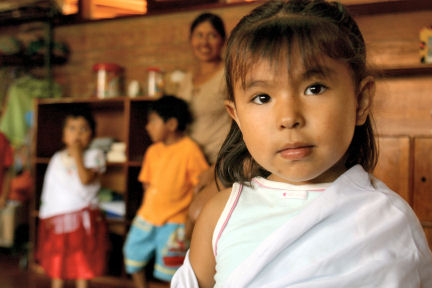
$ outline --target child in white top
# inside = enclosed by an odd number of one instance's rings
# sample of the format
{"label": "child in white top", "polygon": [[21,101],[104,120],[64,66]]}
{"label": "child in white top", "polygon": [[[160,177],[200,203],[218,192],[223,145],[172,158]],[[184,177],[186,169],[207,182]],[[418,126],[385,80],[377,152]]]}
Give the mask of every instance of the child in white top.
{"label": "child in white top", "polygon": [[243,18],[231,33],[226,52],[226,76],[229,98],[226,102],[227,109],[234,121],[218,157],[216,171],[223,184],[233,188],[217,194],[205,207],[199,218],[192,236],[191,247],[184,264],[174,276],[171,287],[320,287],[432,287],[432,256],[419,221],[407,203],[370,174],[376,163],[377,155],[371,119],[371,105],[375,90],[374,78],[367,72],[365,44],[358,26],[342,4],[317,0],[280,1],[267,2]]}
{"label": "child in white top", "polygon": [[99,175],[105,171],[105,159],[102,151],[97,149],[87,149],[95,132],[95,123],[91,114],[83,109],[75,111],[69,111],[64,121],[62,140],[66,147],[62,150],[55,153],[49,163],[44,179],[41,200],[37,258],[47,274],[52,278],[52,287],[63,287],[64,280],[71,279],[76,280],[76,288],[82,288],[88,287],[88,280],[103,274],[105,266],[107,243],[105,222],[98,208],[97,193],[100,187]]}

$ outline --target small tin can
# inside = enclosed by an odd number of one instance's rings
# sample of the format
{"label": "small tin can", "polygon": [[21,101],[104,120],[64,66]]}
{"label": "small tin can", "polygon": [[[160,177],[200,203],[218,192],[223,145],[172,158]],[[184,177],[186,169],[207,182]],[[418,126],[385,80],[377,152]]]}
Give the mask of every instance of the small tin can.
{"label": "small tin can", "polygon": [[96,72],[96,89],[95,94],[97,98],[109,98],[121,96],[122,92],[122,86],[123,68],[117,64],[111,63],[98,63],[93,66],[93,71]]}
{"label": "small tin can", "polygon": [[153,97],[161,97],[163,93],[164,84],[163,81],[163,75],[162,70],[156,67],[149,67],[148,69],[147,67],[148,75],[148,83],[147,92],[148,96]]}

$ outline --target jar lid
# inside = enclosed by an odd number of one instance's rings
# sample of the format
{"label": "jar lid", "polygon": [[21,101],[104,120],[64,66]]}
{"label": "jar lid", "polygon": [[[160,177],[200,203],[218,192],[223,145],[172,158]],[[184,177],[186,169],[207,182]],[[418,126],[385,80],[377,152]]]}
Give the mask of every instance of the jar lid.
{"label": "jar lid", "polygon": [[160,68],[156,67],[149,67],[148,66],[147,71],[162,72],[162,70]]}
{"label": "jar lid", "polygon": [[118,72],[124,69],[120,66],[114,63],[96,63],[98,64],[94,64],[92,68],[94,70],[92,71],[97,71],[102,70]]}

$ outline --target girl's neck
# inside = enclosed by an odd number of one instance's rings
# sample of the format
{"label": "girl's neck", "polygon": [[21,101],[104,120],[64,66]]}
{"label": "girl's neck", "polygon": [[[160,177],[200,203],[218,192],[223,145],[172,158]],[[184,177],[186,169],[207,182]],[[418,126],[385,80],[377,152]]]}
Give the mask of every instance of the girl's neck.
{"label": "girl's neck", "polygon": [[345,165],[346,161],[344,157],[339,161],[332,167],[318,176],[312,179],[303,181],[291,181],[283,177],[285,176],[279,176],[275,174],[270,174],[267,179],[274,181],[283,182],[288,183],[294,185],[311,185],[325,183],[330,183],[334,182],[334,181],[348,170]]}
{"label": "girl's neck", "polygon": [[215,74],[223,67],[223,63],[221,59],[219,59],[214,61],[208,62],[201,62],[197,67],[195,70],[193,77],[193,84],[195,85],[199,85],[206,82],[209,79]]}

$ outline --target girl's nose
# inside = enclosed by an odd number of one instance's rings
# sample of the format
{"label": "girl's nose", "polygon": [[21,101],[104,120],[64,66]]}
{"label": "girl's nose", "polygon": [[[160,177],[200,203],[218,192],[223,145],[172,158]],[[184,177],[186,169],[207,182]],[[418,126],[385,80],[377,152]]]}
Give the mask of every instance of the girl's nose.
{"label": "girl's nose", "polygon": [[283,103],[279,103],[278,112],[277,111],[278,117],[278,124],[280,129],[290,129],[299,128],[303,126],[305,121],[303,116],[301,110],[300,104],[295,101],[287,101]]}

